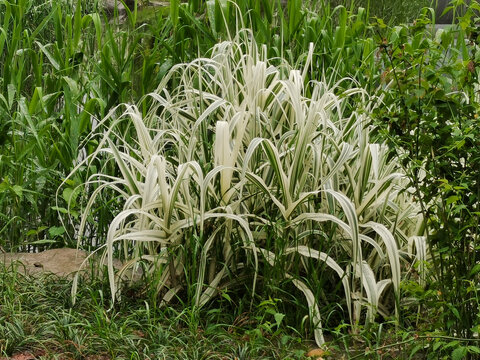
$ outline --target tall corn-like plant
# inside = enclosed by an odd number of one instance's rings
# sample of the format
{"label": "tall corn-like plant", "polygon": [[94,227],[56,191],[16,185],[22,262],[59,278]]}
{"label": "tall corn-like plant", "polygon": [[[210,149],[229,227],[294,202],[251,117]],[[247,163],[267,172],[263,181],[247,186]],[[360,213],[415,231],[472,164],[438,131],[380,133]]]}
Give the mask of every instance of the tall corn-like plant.
{"label": "tall corn-like plant", "polygon": [[[64,242],[60,237],[65,230],[58,220],[58,214],[52,207],[52,199],[62,177],[70,172],[79,154],[78,145],[81,138],[87,133],[92,112],[101,107],[101,100],[94,97],[84,102],[84,94],[90,92],[90,74],[82,63],[83,55],[94,51],[94,39],[102,34],[99,14],[83,14],[81,2],[63,1],[56,3],[27,0],[1,0],[0,5],[0,203],[0,244],[8,250],[23,249]],[[74,10],[71,3],[78,3]]]}
{"label": "tall corn-like plant", "polygon": [[[314,47],[310,48],[304,70],[293,69],[285,62],[278,66],[271,65],[266,49],[257,47],[248,31],[243,31],[235,41],[220,43],[213,48],[211,56],[173,67],[150,98],[153,104],[143,119],[135,106],[128,106],[122,116],[112,119],[113,111],[90,137],[98,137],[99,147],[84,163],[92,165],[99,159],[113,162],[118,170],[116,175],[97,173],[85,183],[90,198],[85,207],[81,225],[82,230],[95,206],[95,198],[104,191],[115,192],[124,206],[111,223],[105,243],[100,249],[106,252],[112,297],[116,297],[121,277],[113,269],[114,255],[129,260],[120,274],[142,262],[150,264],[149,271],[161,274],[157,290],[164,302],[187,292],[196,306],[202,306],[225,286],[233,287],[241,276],[251,274],[253,294],[260,278],[259,269],[279,273],[305,295],[318,344],[324,343],[320,314],[319,288],[314,280],[335,274],[344,292],[345,304],[352,323],[373,322],[377,313],[398,312],[402,262],[410,261],[408,250],[409,238],[417,234],[418,210],[408,194],[402,191],[406,181],[395,161],[387,159],[388,152],[384,146],[370,143],[368,121],[369,107],[348,117],[342,115],[342,99],[323,81],[306,81]],[[361,90],[353,88],[343,95],[365,97]],[[170,90],[167,85],[173,76],[179,79],[177,88]]]}

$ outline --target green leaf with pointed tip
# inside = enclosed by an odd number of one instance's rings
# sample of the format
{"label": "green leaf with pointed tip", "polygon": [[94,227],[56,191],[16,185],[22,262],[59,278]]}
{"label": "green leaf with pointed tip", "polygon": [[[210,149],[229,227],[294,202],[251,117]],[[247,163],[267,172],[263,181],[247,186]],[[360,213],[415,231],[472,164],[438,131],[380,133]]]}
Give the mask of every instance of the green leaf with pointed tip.
{"label": "green leaf with pointed tip", "polygon": [[50,227],[49,230],[49,235],[52,237],[56,237],[62,235],[66,232],[65,228],[62,226],[60,227]]}
{"label": "green leaf with pointed tip", "polygon": [[465,358],[467,356],[468,352],[468,348],[464,346],[461,346],[453,350],[451,356],[452,360],[461,360]]}

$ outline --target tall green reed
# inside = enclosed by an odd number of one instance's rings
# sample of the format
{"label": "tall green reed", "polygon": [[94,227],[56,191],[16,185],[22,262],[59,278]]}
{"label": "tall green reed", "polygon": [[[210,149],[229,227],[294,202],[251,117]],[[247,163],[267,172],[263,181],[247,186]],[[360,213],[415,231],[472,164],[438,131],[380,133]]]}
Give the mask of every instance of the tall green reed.
{"label": "tall green reed", "polygon": [[55,214],[50,210],[44,193],[54,193],[58,183],[53,179],[60,175],[55,168],[55,154],[51,147],[50,138],[54,137],[57,129],[56,120],[52,113],[59,96],[58,92],[48,93],[44,86],[44,75],[42,69],[49,66],[44,61],[40,42],[48,37],[47,27],[53,28],[53,15],[50,14],[29,29],[24,27],[30,24],[29,17],[35,18],[36,8],[26,1],[10,2],[5,1],[0,4],[4,10],[0,16],[2,27],[0,46],[3,50],[0,60],[2,92],[0,110],[2,114],[2,126],[4,133],[2,144],[2,187],[2,217],[6,224],[1,230],[5,237],[12,239],[11,245],[17,245],[30,236],[35,239],[36,235],[55,223]]}
{"label": "tall green reed", "polygon": [[[92,143],[80,149],[79,145],[85,134],[91,131],[96,119],[102,118],[116,103],[135,101],[158,85],[158,81],[166,72],[164,65],[171,57],[170,51],[157,51],[165,47],[171,27],[164,17],[153,19],[150,25],[138,26],[131,12],[128,24],[119,24],[117,19],[111,22],[100,13],[87,13],[88,8],[79,1],[72,3],[46,3],[41,6],[32,1],[20,0],[0,2],[0,85],[2,89],[0,96],[1,129],[0,144],[1,167],[0,194],[2,201],[0,234],[2,245],[9,249],[21,248],[35,244],[60,246],[67,244],[68,240],[63,240],[64,226],[58,217],[58,210],[62,215],[75,208],[75,200],[69,210],[66,205],[72,198],[75,179],[70,183],[70,187],[64,194],[64,203],[56,205],[54,200],[56,188],[81,157],[88,155]],[[153,43],[140,41],[147,33]],[[157,79],[150,75],[158,73]],[[165,23],[162,27],[155,25]]]}
{"label": "tall green reed", "polygon": [[[313,40],[317,49],[323,44],[322,50],[314,53],[311,69],[311,78],[319,78],[323,69],[331,69],[340,78],[350,72],[348,67],[342,67],[342,58],[352,59],[351,68],[373,58],[368,43],[354,42],[354,38],[365,22],[361,11],[356,17],[341,7],[322,15],[309,12],[294,2],[283,8],[281,2],[223,1],[172,3],[168,12],[160,11],[145,24],[137,24],[138,16],[136,8],[126,13],[126,22],[120,23],[118,19],[109,20],[81,2],[60,4],[47,3],[39,5],[27,0],[9,1],[3,0],[2,6],[0,41],[0,65],[2,93],[2,112],[6,114],[2,121],[2,194],[6,205],[2,213],[7,224],[1,228],[4,244],[7,240],[20,246],[32,241],[24,236],[29,231],[34,238],[55,244],[57,240],[44,231],[49,228],[56,237],[64,231],[55,211],[68,212],[66,202],[70,200],[75,180],[65,195],[65,203],[54,207],[50,199],[58,181],[73,167],[79,157],[88,155],[95,144],[89,144],[80,151],[78,145],[92,126],[92,120],[101,118],[119,103],[132,103],[152,91],[175,63],[189,61],[200,54],[205,54],[220,39],[227,39],[241,27],[251,27],[257,40],[268,45],[269,57],[299,59]],[[50,184],[48,190],[42,185],[35,185],[32,181],[35,171],[43,174],[37,182]],[[169,86],[176,86],[178,79],[170,76]],[[349,32],[352,19],[357,26],[355,32]],[[337,30],[334,19],[338,14],[341,26]],[[145,116],[149,102],[144,101],[142,112]],[[37,203],[43,203],[41,211],[36,209]],[[17,105],[24,100],[26,106]],[[102,218],[108,219],[108,215],[103,213]],[[356,56],[351,56],[353,46]],[[359,69],[355,74],[364,74]]]}

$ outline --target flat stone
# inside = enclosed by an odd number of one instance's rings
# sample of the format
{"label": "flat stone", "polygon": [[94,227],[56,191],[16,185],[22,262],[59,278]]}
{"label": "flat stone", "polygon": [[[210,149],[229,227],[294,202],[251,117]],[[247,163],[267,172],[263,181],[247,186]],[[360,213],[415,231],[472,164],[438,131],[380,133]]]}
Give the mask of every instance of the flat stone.
{"label": "flat stone", "polygon": [[122,2],[117,0],[104,0],[103,3],[103,7],[105,11],[106,11],[108,15],[113,15],[113,14],[116,8],[117,10],[119,15],[121,16],[125,14],[125,8]]}
{"label": "flat stone", "polygon": [[[68,248],[59,248],[36,253],[0,253],[0,263],[3,263],[7,268],[18,263],[17,268],[20,272],[31,275],[43,273],[51,273],[60,277],[66,277],[71,278],[80,270],[89,273],[91,268],[89,262],[83,265],[88,255],[86,251]],[[114,266],[116,270],[122,269],[123,263],[119,260],[114,258]],[[141,272],[138,270],[134,277],[135,280],[139,279]],[[98,261],[100,257],[93,257]]]}
{"label": "flat stone", "polygon": [[79,270],[87,255],[85,251],[67,248],[60,249],[54,249],[36,253],[8,253],[0,254],[0,262],[3,262],[7,268],[14,263],[19,262],[18,270],[31,275],[39,273],[52,273],[61,277],[70,277]]}

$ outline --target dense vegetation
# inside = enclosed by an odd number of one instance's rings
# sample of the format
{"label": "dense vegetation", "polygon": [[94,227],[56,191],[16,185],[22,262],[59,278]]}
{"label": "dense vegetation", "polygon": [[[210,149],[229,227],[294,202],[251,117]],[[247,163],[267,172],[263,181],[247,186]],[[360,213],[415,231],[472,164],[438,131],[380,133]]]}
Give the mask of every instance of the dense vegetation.
{"label": "dense vegetation", "polygon": [[[172,0],[167,8],[135,3],[122,14],[108,14],[87,1],[38,2],[34,0],[0,0],[0,246],[7,251],[36,251],[53,247],[78,246],[106,259],[107,271],[97,281],[83,280],[24,283],[20,274],[2,271],[2,303],[0,307],[0,356],[42,347],[45,357],[71,343],[68,357],[85,358],[94,346],[107,357],[156,358],[179,352],[179,358],[216,358],[238,342],[237,332],[242,326],[248,347],[228,357],[302,358],[303,349],[296,339],[312,339],[339,359],[339,350],[352,357],[478,358],[479,298],[480,135],[479,126],[479,5],[473,0],[466,11],[455,12],[464,1],[451,1],[456,25],[435,31],[433,9],[406,1],[387,12],[389,2],[362,3],[334,1],[228,1]],[[184,354],[193,344],[179,335],[185,325],[193,335],[198,325],[208,334],[225,340],[211,353]],[[54,319],[38,318],[23,309],[37,290],[41,306],[55,309]],[[45,296],[45,286],[57,287],[60,294],[72,286],[74,298]],[[171,349],[152,345],[160,335],[179,340]],[[118,350],[111,337],[127,332]],[[119,272],[112,266],[116,257],[126,264]],[[97,345],[92,333],[107,327]],[[82,324],[72,312],[90,314]],[[41,323],[49,323],[47,333],[34,330]],[[56,333],[54,343],[43,341]],[[140,273],[141,281],[128,281]]]}

